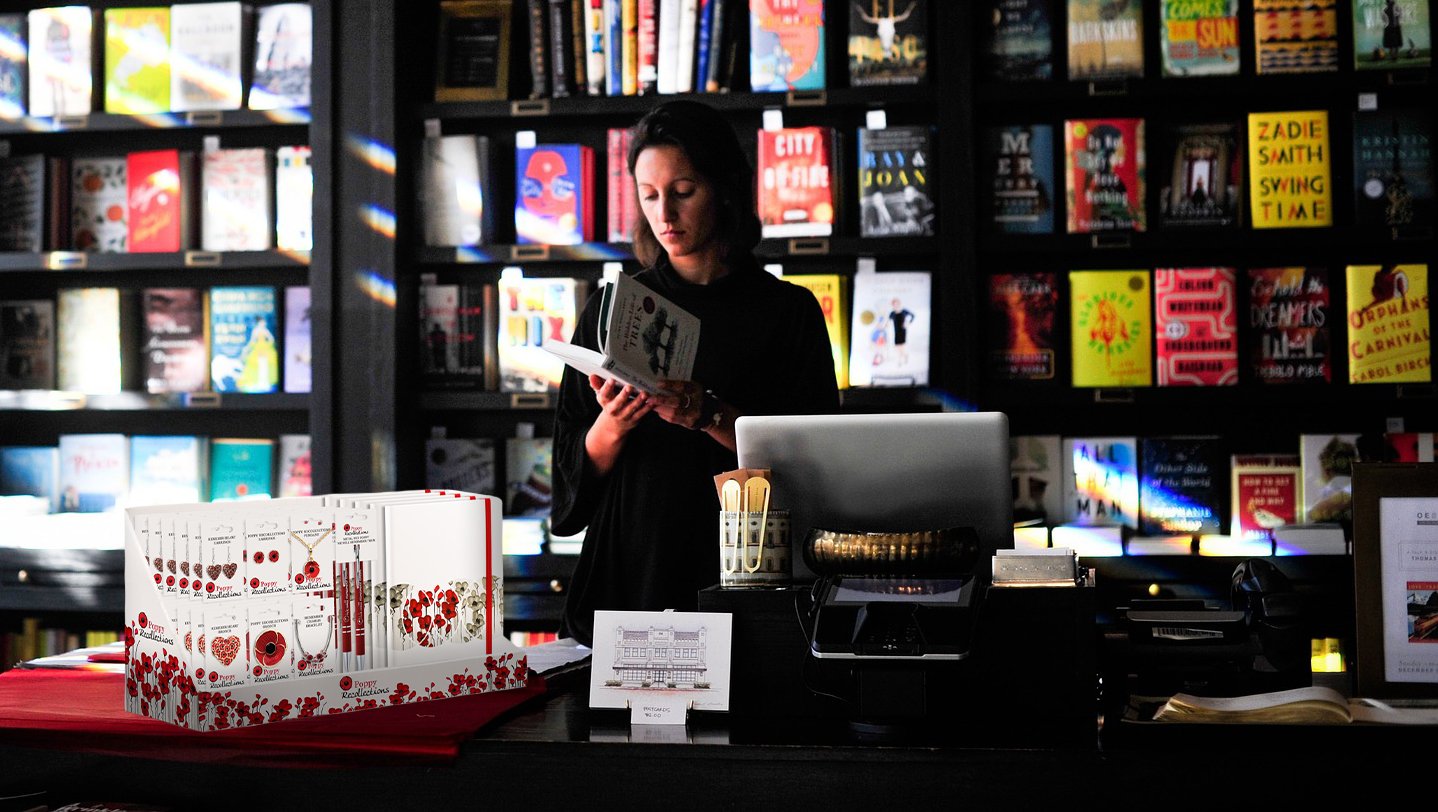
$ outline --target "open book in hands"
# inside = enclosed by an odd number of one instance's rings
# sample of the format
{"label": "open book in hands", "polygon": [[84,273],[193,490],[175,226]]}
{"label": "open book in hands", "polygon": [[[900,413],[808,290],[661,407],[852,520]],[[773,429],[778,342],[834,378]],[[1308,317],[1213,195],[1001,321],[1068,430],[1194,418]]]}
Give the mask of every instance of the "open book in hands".
{"label": "open book in hands", "polygon": [[648,393],[658,393],[660,380],[691,380],[701,324],[697,318],[626,274],[622,274],[602,288],[598,333],[599,351],[563,342],[545,342],[544,348],[580,372],[632,385]]}

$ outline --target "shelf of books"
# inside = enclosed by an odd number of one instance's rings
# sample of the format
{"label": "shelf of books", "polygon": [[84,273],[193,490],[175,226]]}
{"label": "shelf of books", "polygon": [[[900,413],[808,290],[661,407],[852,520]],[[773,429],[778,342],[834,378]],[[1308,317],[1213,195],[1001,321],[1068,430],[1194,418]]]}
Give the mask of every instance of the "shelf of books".
{"label": "shelf of books", "polygon": [[1072,543],[1097,556],[1346,554],[1351,540],[1349,478],[1355,460],[1433,460],[1438,391],[1433,384],[1428,291],[1429,267],[1438,256],[1431,152],[1432,27],[1428,2],[1227,0],[1110,3],[1097,0],[994,0],[977,4],[973,138],[977,159],[977,272],[972,281],[982,320],[980,405],[1010,414],[1017,517],[1033,522],[1032,544]]}

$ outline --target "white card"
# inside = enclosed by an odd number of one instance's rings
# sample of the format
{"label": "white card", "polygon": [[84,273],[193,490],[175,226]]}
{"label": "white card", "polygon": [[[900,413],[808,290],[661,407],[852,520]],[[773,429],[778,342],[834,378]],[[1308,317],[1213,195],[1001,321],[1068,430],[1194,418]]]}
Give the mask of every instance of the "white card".
{"label": "white card", "polygon": [[675,703],[696,710],[728,711],[729,705],[731,657],[731,615],[724,613],[619,611],[600,610],[595,612],[590,694],[590,708],[652,708],[651,713],[631,718],[636,723],[673,724]]}

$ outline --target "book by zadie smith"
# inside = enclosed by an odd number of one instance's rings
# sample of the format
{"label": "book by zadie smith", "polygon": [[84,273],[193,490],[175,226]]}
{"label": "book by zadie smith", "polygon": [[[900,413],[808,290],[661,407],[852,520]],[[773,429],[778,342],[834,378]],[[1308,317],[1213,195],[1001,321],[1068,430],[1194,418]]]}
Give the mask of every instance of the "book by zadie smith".
{"label": "book by zadie smith", "polygon": [[818,126],[759,131],[757,155],[758,209],[763,236],[773,238],[827,236],[833,233],[835,217],[835,198],[832,143],[835,137],[830,129]]}
{"label": "book by zadie smith", "polygon": [[1428,266],[1424,264],[1397,265],[1351,265],[1347,267],[1348,366],[1350,383],[1426,383],[1432,380]]}
{"label": "book by zadie smith", "polygon": [[1237,312],[1234,269],[1229,268],[1201,268],[1157,269],[1154,273],[1154,285],[1157,382],[1159,386],[1232,386],[1238,383]]}
{"label": "book by zadie smith", "polygon": [[1326,227],[1332,225],[1331,164],[1328,112],[1324,110],[1252,113],[1248,117],[1248,130],[1251,221],[1254,228],[1285,228]]}
{"label": "book by zadie smith", "polygon": [[1146,227],[1144,120],[1135,118],[1112,118],[1108,119],[1078,119],[1065,121],[1065,142],[1068,233],[1088,233],[1114,231],[1144,231]]}
{"label": "book by zadie smith", "polygon": [[1143,270],[1123,271],[1070,271],[1072,360],[1072,386],[1077,387],[1143,387],[1152,385],[1151,293],[1148,272]]}

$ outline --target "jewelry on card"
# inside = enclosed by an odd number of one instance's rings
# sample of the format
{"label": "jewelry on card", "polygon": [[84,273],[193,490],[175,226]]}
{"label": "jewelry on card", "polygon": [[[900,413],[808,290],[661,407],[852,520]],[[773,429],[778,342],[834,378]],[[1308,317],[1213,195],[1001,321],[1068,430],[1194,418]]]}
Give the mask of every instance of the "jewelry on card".
{"label": "jewelry on card", "polygon": [[333,640],[334,617],[330,614],[327,618],[327,623],[324,640],[326,644],[316,652],[311,653],[306,650],[301,637],[298,618],[294,619],[294,636],[295,644],[301,656],[296,665],[297,670],[304,671],[313,666],[317,667],[323,664]]}
{"label": "jewelry on card", "polygon": [[311,543],[292,530],[289,531],[290,535],[302,545],[307,550],[307,558],[301,569],[303,579],[297,578],[298,582],[317,580],[321,573],[321,567],[314,557],[314,550],[334,529],[333,525]]}
{"label": "jewelry on card", "polygon": [[263,551],[257,551],[253,554],[252,559],[255,564],[263,564],[267,558],[270,563],[277,563],[279,560],[279,550],[271,549],[267,554]]}
{"label": "jewelry on card", "polygon": [[256,662],[260,665],[266,667],[274,667],[283,661],[287,647],[285,639],[277,629],[269,629],[256,636],[253,649]]}
{"label": "jewelry on card", "polygon": [[237,570],[237,564],[231,561],[231,550],[226,546],[226,563],[222,564],[217,563],[208,565],[205,571],[211,581],[218,580],[223,572],[225,578],[233,578]]}

